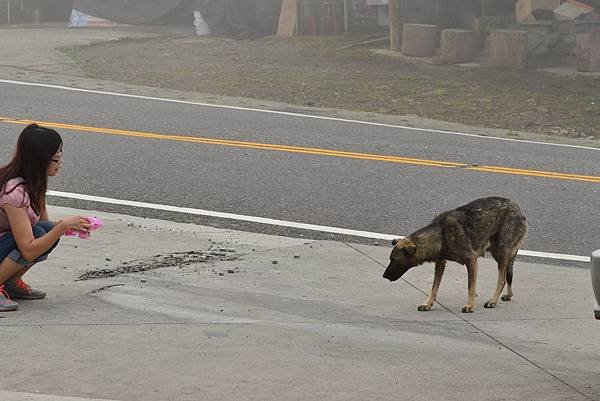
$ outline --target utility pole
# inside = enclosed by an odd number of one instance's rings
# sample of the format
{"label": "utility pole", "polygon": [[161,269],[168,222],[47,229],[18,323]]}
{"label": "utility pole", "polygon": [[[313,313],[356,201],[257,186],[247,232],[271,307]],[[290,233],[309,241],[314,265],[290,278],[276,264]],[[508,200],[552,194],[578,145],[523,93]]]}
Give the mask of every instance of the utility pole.
{"label": "utility pole", "polygon": [[389,0],[389,18],[390,40],[390,51],[401,51],[401,34],[402,26],[400,18],[400,0]]}

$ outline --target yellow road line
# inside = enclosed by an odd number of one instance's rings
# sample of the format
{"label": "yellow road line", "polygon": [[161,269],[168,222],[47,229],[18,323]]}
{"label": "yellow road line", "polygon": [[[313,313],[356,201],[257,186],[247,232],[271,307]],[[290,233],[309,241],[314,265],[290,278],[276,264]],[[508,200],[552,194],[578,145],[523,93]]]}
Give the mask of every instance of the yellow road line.
{"label": "yellow road line", "polygon": [[53,128],[90,132],[114,135],[198,143],[267,150],[348,158],[427,166],[451,168],[462,168],[466,170],[495,173],[527,176],[600,183],[600,176],[593,176],[513,168],[498,166],[471,165],[463,163],[451,162],[364,153],[342,151],[327,149],[249,142],[220,139],[161,134],[146,132],[115,129],[86,126],[52,122],[17,119],[6,117],[0,117],[0,122],[24,125],[34,123]]}

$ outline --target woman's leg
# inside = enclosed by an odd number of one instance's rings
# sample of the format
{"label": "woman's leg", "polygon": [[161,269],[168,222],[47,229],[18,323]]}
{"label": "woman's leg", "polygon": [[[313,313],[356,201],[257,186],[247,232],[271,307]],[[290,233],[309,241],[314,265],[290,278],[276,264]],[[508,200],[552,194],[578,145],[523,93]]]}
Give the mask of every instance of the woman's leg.
{"label": "woman's leg", "polygon": [[21,260],[21,256],[17,249],[17,245],[12,233],[8,232],[0,236],[0,286],[4,284],[10,277],[17,273],[27,265],[26,261]]}
{"label": "woman's leg", "polygon": [[32,263],[30,266],[26,267],[20,266],[22,267],[6,280],[6,283],[13,283],[17,281],[21,280],[22,276],[36,263]]}
{"label": "woman's leg", "polygon": [[[58,245],[58,240],[43,254],[39,257],[33,263],[29,263],[17,271],[6,280],[6,291],[11,297],[19,299],[41,299],[45,298],[46,294],[44,291],[30,287],[29,285],[22,281],[22,277],[36,262],[40,262],[46,259],[49,253]],[[42,221],[32,228],[35,239],[44,235],[54,227],[54,223],[47,221]]]}
{"label": "woman's leg", "polygon": [[6,296],[7,294],[4,290],[4,282],[11,276],[16,272],[20,270],[23,266],[15,262],[7,257],[5,257],[0,264],[0,312],[10,311],[14,311],[18,308],[18,304],[10,299]]}
{"label": "woman's leg", "polygon": [[24,266],[14,261],[7,257],[0,263],[0,286],[1,286],[17,273],[24,269]]}

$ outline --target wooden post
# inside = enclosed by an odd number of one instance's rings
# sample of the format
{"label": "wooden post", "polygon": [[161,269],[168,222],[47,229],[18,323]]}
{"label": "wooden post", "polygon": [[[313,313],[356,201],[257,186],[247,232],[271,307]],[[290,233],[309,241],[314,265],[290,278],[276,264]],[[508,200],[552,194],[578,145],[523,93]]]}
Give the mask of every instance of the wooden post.
{"label": "wooden post", "polygon": [[297,0],[283,0],[280,15],[277,33],[278,36],[292,36],[294,33],[295,27],[297,24]]}
{"label": "wooden post", "polygon": [[344,0],[343,3],[344,21],[344,32],[348,32],[349,28],[348,23],[348,0]]}
{"label": "wooden post", "polygon": [[390,51],[401,51],[401,42],[402,26],[400,12],[400,0],[389,0],[389,18],[390,40]]}
{"label": "wooden post", "polygon": [[434,55],[435,49],[439,43],[439,31],[438,27],[434,25],[416,24],[403,24],[401,43],[401,50],[403,54],[418,57],[430,57]]}
{"label": "wooden post", "polygon": [[528,49],[528,32],[517,30],[492,30],[490,36],[490,64],[495,67],[524,68],[526,65]]}
{"label": "wooden post", "polygon": [[474,51],[474,33],[468,30],[452,29],[443,29],[441,37],[441,61],[448,63],[462,63],[472,60]]}

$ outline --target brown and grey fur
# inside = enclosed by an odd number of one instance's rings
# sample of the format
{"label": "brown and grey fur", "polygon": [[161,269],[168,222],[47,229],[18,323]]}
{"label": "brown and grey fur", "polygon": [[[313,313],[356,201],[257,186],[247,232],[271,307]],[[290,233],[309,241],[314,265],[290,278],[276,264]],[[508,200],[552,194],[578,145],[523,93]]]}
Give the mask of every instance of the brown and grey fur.
{"label": "brown and grey fur", "polygon": [[512,288],[513,266],[518,250],[522,243],[527,231],[527,223],[517,204],[508,199],[496,197],[490,197],[476,200],[468,204],[440,214],[434,218],[430,224],[420,229],[403,239],[397,239],[392,242],[394,246],[390,256],[390,262],[383,276],[391,281],[397,280],[412,267],[428,262],[435,262],[434,280],[431,292],[425,303],[419,306],[417,310],[426,311],[430,310],[436,298],[447,260],[455,261],[466,266],[468,274],[468,301],[461,311],[466,313],[473,312],[475,307],[477,268],[477,259],[488,250],[498,264],[498,274],[496,290],[492,296],[484,305],[487,309],[495,307],[506,283],[507,291],[501,300],[510,301],[513,295]]}

